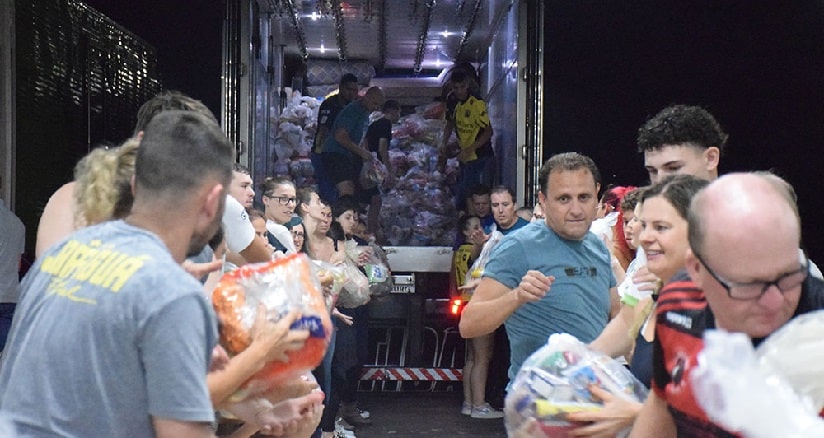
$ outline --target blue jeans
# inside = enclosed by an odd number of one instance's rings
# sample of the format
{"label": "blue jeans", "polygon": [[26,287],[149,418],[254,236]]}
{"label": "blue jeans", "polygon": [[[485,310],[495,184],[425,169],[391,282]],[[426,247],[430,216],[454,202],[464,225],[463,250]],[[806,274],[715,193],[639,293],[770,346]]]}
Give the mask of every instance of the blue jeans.
{"label": "blue jeans", "polygon": [[314,172],[314,176],[318,186],[318,194],[320,198],[326,202],[332,202],[336,197],[336,188],[329,178],[325,169],[322,158],[322,154],[315,153],[314,151],[310,151],[310,160],[313,166]]}
{"label": "blue jeans", "polygon": [[481,184],[491,188],[494,178],[494,170],[492,166],[494,162],[493,157],[481,157],[481,158],[461,164],[461,177],[455,199],[456,208],[463,211],[466,207],[466,198],[470,196],[475,187]]}

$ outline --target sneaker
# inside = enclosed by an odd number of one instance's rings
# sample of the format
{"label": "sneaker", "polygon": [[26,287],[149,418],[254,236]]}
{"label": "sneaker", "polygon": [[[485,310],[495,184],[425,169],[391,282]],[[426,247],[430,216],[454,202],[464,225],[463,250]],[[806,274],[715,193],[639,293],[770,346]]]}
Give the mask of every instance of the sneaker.
{"label": "sneaker", "polygon": [[358,409],[351,405],[341,405],[339,412],[340,417],[345,421],[350,424],[356,427],[361,426],[368,425],[372,424],[371,420],[367,417],[363,417]]}
{"label": "sneaker", "polygon": [[501,418],[504,416],[504,412],[493,409],[487,402],[483,405],[473,407],[471,413],[471,418],[482,419],[490,419]]}
{"label": "sneaker", "polygon": [[346,430],[341,427],[337,425],[336,424],[335,430],[333,436],[333,438],[356,438],[356,437],[353,431]]}
{"label": "sneaker", "polygon": [[472,404],[469,402],[465,401],[462,403],[461,410],[461,414],[467,416],[471,416],[472,412]]}
{"label": "sneaker", "polygon": [[357,409],[359,413],[359,414],[362,418],[369,419],[371,415],[369,411],[358,408]]}
{"label": "sneaker", "polygon": [[345,421],[342,417],[338,417],[336,420],[336,426],[340,426],[345,430],[351,431],[354,430],[355,426]]}

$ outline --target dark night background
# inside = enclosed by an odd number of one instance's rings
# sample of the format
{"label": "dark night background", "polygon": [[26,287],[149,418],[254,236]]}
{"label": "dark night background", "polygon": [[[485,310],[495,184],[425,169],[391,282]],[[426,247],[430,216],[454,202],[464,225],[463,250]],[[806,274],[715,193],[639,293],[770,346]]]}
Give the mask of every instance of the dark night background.
{"label": "dark night background", "polygon": [[[712,112],[731,136],[721,166],[721,173],[749,169],[774,169],[797,187],[807,247],[815,260],[824,260],[824,235],[819,230],[821,160],[819,154],[824,136],[824,0],[776,1],[546,1],[545,98],[545,154],[575,149],[593,157],[601,169],[606,183],[642,185],[646,180],[640,155],[635,150],[635,133],[645,119],[671,103],[698,104]],[[91,0],[86,2],[157,47],[161,75],[166,88],[178,89],[203,101],[216,113],[220,113],[221,35],[224,2],[201,0],[177,2]]]}

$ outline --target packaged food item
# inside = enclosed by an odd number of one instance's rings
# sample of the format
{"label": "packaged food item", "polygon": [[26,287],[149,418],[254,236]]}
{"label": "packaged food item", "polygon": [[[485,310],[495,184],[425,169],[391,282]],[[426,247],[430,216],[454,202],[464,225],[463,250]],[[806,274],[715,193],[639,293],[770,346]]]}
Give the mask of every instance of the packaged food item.
{"label": "packaged food item", "polygon": [[552,438],[567,437],[578,425],[564,420],[567,413],[602,409],[601,402],[589,392],[590,385],[596,385],[620,397],[641,403],[646,397],[648,390],[623,365],[603,354],[591,350],[584,344],[569,334],[553,334],[545,345],[527,359],[513,382],[505,400],[505,424],[509,435],[527,438]]}
{"label": "packaged food item", "polygon": [[269,363],[245,383],[234,399],[238,400],[267,391],[280,383],[294,378],[315,368],[322,360],[330,339],[333,327],[325,303],[318,277],[312,272],[311,263],[305,254],[294,254],[271,262],[246,265],[225,274],[213,291],[212,301],[221,324],[220,333],[221,343],[230,355],[238,354],[249,346],[252,340],[251,330],[256,318],[259,304],[263,304],[269,319],[276,321],[291,311],[297,311],[301,315],[291,328],[310,330],[310,335],[301,350],[287,353],[288,360],[284,362],[274,361]]}

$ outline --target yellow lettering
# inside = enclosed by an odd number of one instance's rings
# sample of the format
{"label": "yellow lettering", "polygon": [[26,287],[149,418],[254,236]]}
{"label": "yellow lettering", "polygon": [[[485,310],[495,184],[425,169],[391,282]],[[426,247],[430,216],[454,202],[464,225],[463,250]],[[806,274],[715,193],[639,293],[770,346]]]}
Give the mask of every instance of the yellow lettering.
{"label": "yellow lettering", "polygon": [[82,297],[74,295],[81,289],[81,285],[76,285],[69,287],[66,279],[54,277],[47,288],[47,293],[50,295],[55,295],[61,297],[67,298],[72,301],[83,304],[95,305],[97,304],[96,300]]}
{"label": "yellow lettering", "polygon": [[148,255],[147,256],[133,257],[129,258],[116,269],[107,280],[106,285],[108,288],[114,292],[118,292],[134,273],[142,267],[145,260],[149,259]]}
{"label": "yellow lettering", "polygon": [[60,252],[52,256],[46,257],[41,266],[40,270],[49,274],[56,275],[65,262],[67,258],[71,256],[71,255],[79,244],[77,241],[72,240],[66,243],[60,251]]}
{"label": "yellow lettering", "polygon": [[124,254],[112,251],[105,260],[101,261],[100,266],[94,273],[89,281],[94,285],[103,286],[111,272],[121,263],[129,257]]}

